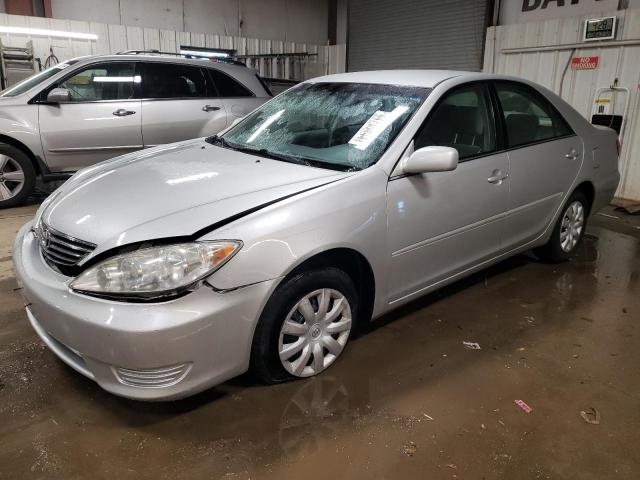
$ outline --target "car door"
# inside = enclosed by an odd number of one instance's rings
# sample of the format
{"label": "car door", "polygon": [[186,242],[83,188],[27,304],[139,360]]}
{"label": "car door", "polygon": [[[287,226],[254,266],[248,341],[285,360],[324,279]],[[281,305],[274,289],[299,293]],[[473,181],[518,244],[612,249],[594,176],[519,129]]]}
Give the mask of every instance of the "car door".
{"label": "car door", "polygon": [[144,62],[142,73],[142,136],[145,147],[191,139],[215,134],[227,126],[227,115],[224,103],[220,99],[205,68],[196,65],[160,62]]}
{"label": "car door", "polygon": [[[138,76],[135,71],[135,64],[131,62],[104,62],[81,67],[41,93],[38,105],[40,136],[47,164],[52,171],[72,171],[118,155],[142,148],[140,100],[136,98]],[[69,93],[69,101],[64,103],[50,104],[45,101],[49,91],[55,87],[66,89]]]}
{"label": "car door", "polygon": [[433,145],[454,147],[459,151],[459,164],[454,171],[390,177],[388,185],[388,232],[391,260],[389,297],[391,302],[398,301],[414,293],[424,290],[497,255],[500,251],[504,225],[504,215],[508,205],[509,175],[508,156],[503,152],[499,152],[492,103],[487,83],[465,84],[446,93],[431,112],[414,139],[413,149]]}
{"label": "car door", "polygon": [[527,243],[540,236],[553,219],[556,212],[560,206],[579,172],[583,159],[583,146],[581,138],[574,133],[569,125],[546,98],[530,86],[517,82],[500,81],[494,83],[503,121],[510,162],[511,185],[505,244],[513,248]]}
{"label": "car door", "polygon": [[237,119],[242,118],[266,101],[269,97],[258,97],[240,82],[229,75],[211,66],[208,71],[215,85],[217,92],[224,104],[227,112],[229,125]]}

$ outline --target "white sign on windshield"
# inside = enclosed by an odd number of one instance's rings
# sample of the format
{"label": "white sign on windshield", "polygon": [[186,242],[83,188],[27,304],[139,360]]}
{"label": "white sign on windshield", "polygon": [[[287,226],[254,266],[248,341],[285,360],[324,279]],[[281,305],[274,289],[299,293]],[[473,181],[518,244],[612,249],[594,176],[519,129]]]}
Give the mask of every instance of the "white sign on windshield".
{"label": "white sign on windshield", "polygon": [[361,150],[365,150],[379,135],[399,117],[408,110],[408,106],[399,106],[390,112],[387,112],[378,110],[365,122],[354,136],[350,139],[348,143]]}

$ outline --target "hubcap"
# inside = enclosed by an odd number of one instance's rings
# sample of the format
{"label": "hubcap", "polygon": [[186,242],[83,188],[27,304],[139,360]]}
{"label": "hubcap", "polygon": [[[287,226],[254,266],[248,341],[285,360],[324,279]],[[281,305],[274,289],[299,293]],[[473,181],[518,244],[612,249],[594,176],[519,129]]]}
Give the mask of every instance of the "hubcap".
{"label": "hubcap", "polygon": [[0,201],[9,200],[18,194],[24,186],[24,171],[18,162],[12,158],[8,156],[0,154]]}
{"label": "hubcap", "polygon": [[572,251],[578,243],[582,233],[584,225],[584,208],[581,202],[575,201],[568,206],[564,214],[560,232],[560,242],[562,250],[567,253]]}
{"label": "hubcap", "polygon": [[286,370],[291,374],[298,377],[306,377],[318,374],[330,366],[342,352],[348,340],[352,325],[351,308],[345,296],[333,289],[320,289],[308,294],[298,301],[287,316],[281,328],[278,349],[280,361]]}

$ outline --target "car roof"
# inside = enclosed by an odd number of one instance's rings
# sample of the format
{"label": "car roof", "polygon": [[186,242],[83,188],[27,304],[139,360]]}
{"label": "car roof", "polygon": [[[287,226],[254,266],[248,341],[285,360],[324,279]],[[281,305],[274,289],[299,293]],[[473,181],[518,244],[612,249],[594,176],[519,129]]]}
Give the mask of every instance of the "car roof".
{"label": "car roof", "polygon": [[203,67],[214,68],[232,73],[240,74],[250,72],[253,76],[256,71],[243,65],[237,65],[221,62],[215,62],[200,58],[186,58],[178,55],[148,54],[115,54],[111,55],[96,55],[77,57],[71,60],[84,63],[92,62],[97,60],[104,61],[136,61],[172,63],[195,65]]}
{"label": "car roof", "polygon": [[498,78],[498,76],[475,72],[448,70],[417,70],[390,70],[364,71],[334,74],[315,78],[309,81],[315,83],[330,82],[361,83],[399,85],[413,86],[418,87],[433,88],[443,81],[456,77],[469,77],[470,79],[487,78]]}

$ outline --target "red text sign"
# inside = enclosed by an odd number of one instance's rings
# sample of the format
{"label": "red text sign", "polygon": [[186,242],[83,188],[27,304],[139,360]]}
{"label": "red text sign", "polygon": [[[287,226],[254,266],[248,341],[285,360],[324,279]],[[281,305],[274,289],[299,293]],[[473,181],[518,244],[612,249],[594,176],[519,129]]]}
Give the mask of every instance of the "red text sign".
{"label": "red text sign", "polygon": [[598,67],[599,61],[599,56],[586,56],[582,57],[576,57],[572,58],[571,63],[571,69],[594,69]]}

